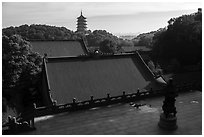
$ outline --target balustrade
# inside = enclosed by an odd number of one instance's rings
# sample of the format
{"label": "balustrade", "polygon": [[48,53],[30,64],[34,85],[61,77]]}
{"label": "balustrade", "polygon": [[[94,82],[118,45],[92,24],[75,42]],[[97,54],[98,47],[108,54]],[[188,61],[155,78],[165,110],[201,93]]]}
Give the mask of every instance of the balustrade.
{"label": "balustrade", "polygon": [[[151,87],[149,91],[140,92],[142,91],[138,88],[136,93],[127,94],[124,90],[122,93],[122,95],[116,96],[111,97],[109,92],[106,97],[107,98],[104,98],[94,99],[94,96],[90,96],[90,100],[85,101],[81,102],[82,101],[77,102],[76,98],[73,98],[72,103],[65,104],[63,105],[57,106],[56,102],[53,102],[53,105],[52,107],[45,107],[37,108],[35,113],[40,113],[40,115],[46,114],[48,114],[44,112],[47,111],[48,111],[48,113],[53,110],[54,107],[53,106],[56,106],[55,110],[56,109],[60,109],[60,110],[64,109],[69,110],[76,110],[86,108],[88,108],[100,106],[107,105],[119,102],[125,102],[132,101],[136,99],[141,99],[144,97],[148,97],[153,96],[162,95],[164,91],[163,89],[155,90],[154,91]],[[178,92],[185,91],[190,88],[194,86],[192,85],[195,85],[195,81],[193,84],[189,84],[185,83],[185,85],[179,86],[176,87],[178,91]],[[38,117],[39,114],[37,114]]]}

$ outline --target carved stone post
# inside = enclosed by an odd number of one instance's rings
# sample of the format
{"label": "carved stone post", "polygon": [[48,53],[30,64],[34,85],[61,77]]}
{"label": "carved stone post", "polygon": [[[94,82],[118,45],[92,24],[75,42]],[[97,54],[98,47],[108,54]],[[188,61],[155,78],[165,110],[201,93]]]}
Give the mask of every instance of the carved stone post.
{"label": "carved stone post", "polygon": [[107,97],[106,100],[109,104],[110,98],[110,93],[107,93]]}
{"label": "carved stone post", "polygon": [[16,121],[15,117],[11,117],[10,114],[8,117],[9,129],[11,132],[15,132],[17,127],[16,122]]}
{"label": "carved stone post", "polygon": [[72,103],[72,110],[75,110],[77,106],[76,102],[76,98],[73,98]]}
{"label": "carved stone post", "polygon": [[139,97],[140,95],[140,89],[138,87],[136,95]]}
{"label": "carved stone post", "polygon": [[92,107],[94,104],[94,97],[92,96],[90,96],[90,100],[89,103]]}
{"label": "carved stone post", "polygon": [[177,96],[177,92],[176,94],[175,89],[173,85],[173,81],[174,80],[170,79],[166,87],[165,92],[165,100],[163,102],[163,107],[162,105],[163,113],[161,113],[160,118],[160,122],[159,120],[158,126],[163,129],[172,130],[174,130],[178,128],[177,123],[177,119],[176,115],[177,111],[176,110],[175,103],[176,99],[174,98]]}
{"label": "carved stone post", "polygon": [[153,93],[153,89],[151,87],[149,93],[152,94]]}
{"label": "carved stone post", "polygon": [[34,129],[35,129],[35,126],[34,123],[35,125],[34,120],[36,113],[36,105],[37,104],[33,103],[33,114],[30,120],[30,127]]}
{"label": "carved stone post", "polygon": [[123,91],[122,100],[125,101],[126,99],[126,95],[125,91]]}

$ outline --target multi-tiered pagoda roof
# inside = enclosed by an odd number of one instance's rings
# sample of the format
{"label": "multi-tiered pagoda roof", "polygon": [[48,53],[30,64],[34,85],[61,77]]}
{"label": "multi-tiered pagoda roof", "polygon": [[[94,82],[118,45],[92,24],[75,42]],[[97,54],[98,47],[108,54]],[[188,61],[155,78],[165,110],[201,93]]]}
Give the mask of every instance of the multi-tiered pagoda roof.
{"label": "multi-tiered pagoda roof", "polygon": [[83,34],[86,30],[87,28],[86,24],[87,25],[86,21],[87,23],[86,19],[87,18],[82,15],[82,11],[81,10],[81,14],[77,19],[77,32],[82,32]]}

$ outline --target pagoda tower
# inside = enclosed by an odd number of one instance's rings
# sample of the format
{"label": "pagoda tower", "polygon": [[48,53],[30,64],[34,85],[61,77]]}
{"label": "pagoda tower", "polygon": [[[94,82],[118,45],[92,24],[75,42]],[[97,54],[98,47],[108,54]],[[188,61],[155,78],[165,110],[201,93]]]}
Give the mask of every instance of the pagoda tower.
{"label": "pagoda tower", "polygon": [[77,32],[84,33],[86,32],[87,28],[87,26],[85,25],[87,25],[86,21],[87,23],[86,19],[87,18],[82,15],[82,11],[81,10],[81,14],[77,19]]}

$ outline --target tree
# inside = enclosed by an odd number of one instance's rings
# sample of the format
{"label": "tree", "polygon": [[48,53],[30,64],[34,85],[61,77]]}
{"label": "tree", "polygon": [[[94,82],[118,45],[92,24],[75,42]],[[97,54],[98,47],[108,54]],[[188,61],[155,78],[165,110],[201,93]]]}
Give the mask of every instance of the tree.
{"label": "tree", "polygon": [[33,85],[33,81],[36,81],[38,75],[41,70],[42,59],[40,55],[37,53],[32,52],[30,43],[22,39],[20,35],[15,35],[8,37],[4,35],[2,37],[2,71],[3,91],[6,91],[6,89],[15,89],[16,92],[21,91],[26,87]]}
{"label": "tree", "polygon": [[146,33],[139,34],[136,38],[133,39],[134,45],[135,46],[143,46],[151,48],[152,47],[152,43],[154,35],[159,31],[162,29],[160,29],[156,31],[153,31]]}
{"label": "tree", "polygon": [[109,53],[113,54],[114,52],[115,50],[116,52],[116,44],[113,40],[109,39],[104,39],[106,40],[103,40],[100,44],[99,50],[103,53]]}
{"label": "tree", "polygon": [[195,65],[202,60],[202,20],[200,14],[203,14],[201,13],[194,13],[196,14],[184,15],[176,18],[172,18],[167,22],[169,23],[168,28],[168,29],[154,36],[153,41],[153,53],[154,57],[158,59],[162,59],[170,63],[171,60],[174,59],[178,61],[177,63],[181,65]]}
{"label": "tree", "polygon": [[101,42],[105,40],[105,39],[109,39],[116,42],[116,43],[119,42],[119,38],[108,32],[104,30],[94,30],[93,32],[86,36],[88,42],[88,46],[91,47],[99,47]]}

